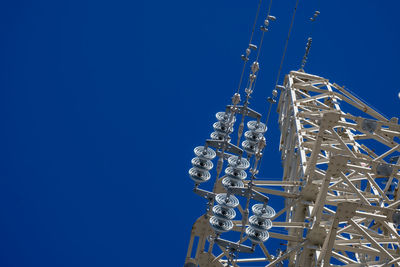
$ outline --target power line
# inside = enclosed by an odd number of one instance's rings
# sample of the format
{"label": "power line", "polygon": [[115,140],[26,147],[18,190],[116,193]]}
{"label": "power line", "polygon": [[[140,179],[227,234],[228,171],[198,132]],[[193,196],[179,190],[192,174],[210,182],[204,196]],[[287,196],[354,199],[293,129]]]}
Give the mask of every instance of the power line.
{"label": "power line", "polygon": [[248,47],[246,50],[246,54],[242,56],[243,61],[244,61],[240,78],[238,87],[236,93],[239,93],[241,86],[244,74],[246,64],[248,60],[248,57],[251,51],[252,47],[253,49],[252,42],[255,30],[256,25],[258,18],[262,2],[262,0],[259,0],[258,8],[257,9],[256,14],[253,25]]}
{"label": "power line", "polygon": [[285,57],[291,33],[294,23],[294,21],[297,9],[299,2],[299,0],[297,0],[296,3],[293,14],[291,22],[289,29],[288,35],[287,36],[285,45],[283,54],[281,60],[280,65],[277,76],[275,85],[274,89],[278,84],[279,80],[281,71],[283,66],[283,64]]}

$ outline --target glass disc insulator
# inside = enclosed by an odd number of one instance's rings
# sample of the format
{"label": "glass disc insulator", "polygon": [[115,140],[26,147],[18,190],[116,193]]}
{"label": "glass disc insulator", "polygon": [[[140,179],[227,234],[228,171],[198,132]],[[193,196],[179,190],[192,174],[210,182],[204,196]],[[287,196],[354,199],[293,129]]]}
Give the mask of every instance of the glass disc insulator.
{"label": "glass disc insulator", "polygon": [[211,226],[217,233],[221,233],[229,231],[233,228],[233,224],[232,221],[228,220],[224,220],[218,219],[216,216],[212,216],[209,221]]}
{"label": "glass disc insulator", "polygon": [[251,155],[255,153],[256,147],[256,145],[252,143],[247,140],[246,140],[242,142],[242,147],[247,153]]}
{"label": "glass disc insulator", "polygon": [[253,214],[257,216],[262,218],[269,219],[275,216],[276,213],[274,209],[271,207],[267,205],[265,206],[262,204],[256,204],[252,206],[252,208]]}
{"label": "glass disc insulator", "polygon": [[258,243],[256,244],[262,243],[269,239],[269,233],[266,231],[261,232],[257,230],[250,226],[251,227],[246,228],[246,233],[251,241],[254,243]]}
{"label": "glass disc insulator", "polygon": [[194,157],[191,162],[194,167],[201,169],[208,170],[208,171],[212,169],[213,167],[213,163],[209,160],[200,159],[199,157]]}
{"label": "glass disc insulator", "polygon": [[271,220],[267,219],[264,219],[255,215],[254,215],[249,218],[249,224],[254,228],[258,230],[263,231],[269,230],[272,226],[272,224]]}
{"label": "glass disc insulator", "polygon": [[236,169],[232,167],[228,167],[225,169],[225,173],[231,178],[235,179],[242,180],[246,179],[247,175],[247,173],[243,170]]}
{"label": "glass disc insulator", "polygon": [[244,158],[240,158],[240,160],[238,156],[232,156],[228,158],[228,164],[234,168],[237,169],[241,170],[245,170],[245,169],[249,168],[250,164],[248,160]]}
{"label": "glass disc insulator", "polygon": [[213,127],[216,132],[225,133],[231,133],[232,131],[232,127],[228,127],[230,126],[224,123],[218,122],[217,122],[213,124]]}
{"label": "glass disc insulator", "polygon": [[241,180],[233,179],[229,178],[231,177],[226,177],[222,179],[222,184],[225,189],[228,189],[230,187],[235,187],[244,188],[244,184]]}
{"label": "glass disc insulator", "polygon": [[[228,122],[230,114],[225,112],[218,112],[217,114],[216,112],[216,117],[218,121]],[[232,117],[232,121],[230,122],[234,123],[236,119],[233,115]]]}
{"label": "glass disc insulator", "polygon": [[204,146],[199,146],[194,149],[194,154],[195,152],[196,156],[202,159],[211,160],[215,158],[216,154],[216,153],[213,149],[209,148],[205,148]]}
{"label": "glass disc insulator", "polygon": [[194,167],[189,170],[189,174],[192,180],[193,180],[197,183],[201,183],[205,182],[209,180],[211,176],[209,172],[205,170],[199,169],[195,167]]}
{"label": "glass disc insulator", "polygon": [[210,136],[213,140],[217,140],[221,141],[225,139],[226,141],[230,142],[231,139],[227,134],[223,133],[216,132],[212,132]]}
{"label": "glass disc insulator", "polygon": [[261,134],[265,132],[267,129],[266,125],[264,123],[255,121],[249,121],[247,124],[248,129],[249,129],[254,132]]}
{"label": "glass disc insulator", "polygon": [[235,210],[231,208],[226,208],[222,206],[218,205],[215,205],[212,210],[214,215],[220,219],[225,220],[231,220],[235,218],[236,214]]}
{"label": "glass disc insulator", "polygon": [[226,193],[221,193],[216,195],[215,199],[219,205],[220,205],[227,208],[234,208],[238,206],[239,205],[239,201],[235,196],[231,195],[228,198]]}
{"label": "glass disc insulator", "polygon": [[259,134],[255,132],[250,131],[246,131],[245,134],[245,138],[249,141],[254,142],[252,143],[257,143],[259,141],[260,137],[261,134]]}

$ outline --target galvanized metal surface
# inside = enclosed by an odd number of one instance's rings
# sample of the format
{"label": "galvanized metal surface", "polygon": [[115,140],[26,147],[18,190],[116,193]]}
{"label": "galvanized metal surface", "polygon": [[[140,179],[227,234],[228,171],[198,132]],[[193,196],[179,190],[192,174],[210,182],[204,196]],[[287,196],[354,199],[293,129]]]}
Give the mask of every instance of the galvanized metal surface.
{"label": "galvanized metal surface", "polygon": [[[268,251],[268,243],[258,245],[264,255],[253,259],[251,254],[240,253],[230,264],[237,267],[244,263],[254,263],[254,266],[278,266],[283,261],[292,266],[400,266],[400,254],[399,247],[400,237],[397,227],[400,222],[400,214],[397,209],[400,204],[400,192],[397,183],[400,178],[399,166],[400,140],[400,126],[396,117],[389,120],[343,88],[323,78],[298,71],[292,71],[286,76],[278,104],[279,122],[281,133],[280,147],[283,166],[282,181],[271,181],[259,178],[254,181],[254,190],[266,194],[271,194],[283,197],[286,206],[271,218],[273,227],[284,227],[288,234],[269,233],[270,237],[280,239],[287,244],[287,250],[277,255],[271,255]],[[201,266],[226,266],[230,253],[228,249],[217,244],[212,245],[213,231],[209,225],[206,213],[195,223],[191,235],[186,262]],[[243,220],[233,221],[233,231],[243,231]],[[224,192],[221,182],[223,177],[218,180],[214,189],[214,193]],[[191,257],[195,237],[198,237],[196,255]],[[248,211],[239,206],[240,216],[248,218]],[[247,238],[238,240],[238,244],[244,243]]]}

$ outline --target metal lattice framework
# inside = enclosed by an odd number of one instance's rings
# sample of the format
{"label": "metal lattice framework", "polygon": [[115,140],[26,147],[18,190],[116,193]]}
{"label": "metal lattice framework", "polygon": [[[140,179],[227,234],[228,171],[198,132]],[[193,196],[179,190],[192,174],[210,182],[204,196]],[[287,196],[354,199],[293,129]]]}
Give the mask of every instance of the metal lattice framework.
{"label": "metal lattice framework", "polygon": [[[283,176],[281,181],[256,178],[253,182],[255,190],[262,193],[284,197],[285,206],[271,218],[273,226],[269,234],[271,238],[279,239],[287,244],[287,250],[272,256],[268,251],[268,242],[258,244],[263,257],[252,258],[251,254],[241,253],[237,255],[234,261],[228,261],[233,243],[213,245],[209,237],[213,235],[213,231],[208,222],[207,214],[199,218],[193,226],[185,266],[225,266],[230,265],[239,266],[243,263],[252,263],[256,266],[300,266],[400,266],[399,233],[397,228],[400,223],[400,191],[397,184],[400,178],[400,143],[400,126],[396,117],[389,120],[342,87],[331,83],[326,79],[299,71],[292,71],[286,76],[278,104],[279,122],[281,133],[280,149],[282,152]],[[235,220],[233,231],[243,231],[243,224],[248,224],[247,220]],[[220,178],[214,188],[214,193],[224,192]],[[243,219],[248,217],[248,210],[239,205],[238,209]],[[278,227],[287,231],[278,233],[273,230]],[[246,240],[241,239],[236,243],[238,247]],[[194,245],[198,247],[194,253]]]}

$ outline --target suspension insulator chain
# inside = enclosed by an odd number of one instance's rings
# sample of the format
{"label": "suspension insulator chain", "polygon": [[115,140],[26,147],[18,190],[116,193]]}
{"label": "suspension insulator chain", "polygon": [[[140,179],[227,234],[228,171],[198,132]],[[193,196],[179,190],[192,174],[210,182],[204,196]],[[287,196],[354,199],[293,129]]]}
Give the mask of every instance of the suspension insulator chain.
{"label": "suspension insulator chain", "polygon": [[309,37],[307,42],[306,49],[305,53],[302,60],[301,69],[302,70],[304,71],[305,64],[306,64],[308,57],[312,42],[312,38],[310,37]]}

